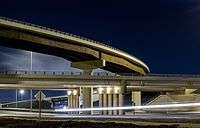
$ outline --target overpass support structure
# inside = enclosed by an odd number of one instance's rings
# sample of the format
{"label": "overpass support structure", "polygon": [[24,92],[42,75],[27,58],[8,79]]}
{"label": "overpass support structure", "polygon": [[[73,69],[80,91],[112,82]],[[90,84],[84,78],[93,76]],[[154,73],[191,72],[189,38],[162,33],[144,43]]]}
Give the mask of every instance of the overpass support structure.
{"label": "overpass support structure", "polygon": [[[122,86],[107,87],[103,88],[98,88],[99,98],[99,107],[123,107],[124,105],[125,98],[124,100],[126,93],[126,86],[124,85]],[[123,115],[124,113],[124,111],[122,110],[105,110],[101,113],[104,115]],[[135,98],[139,98],[137,97],[139,96],[135,97]],[[140,99],[139,99],[140,101],[142,100]]]}
{"label": "overpass support structure", "polygon": [[[68,99],[68,108],[71,108],[69,109],[74,108],[79,108],[79,104],[80,104],[79,100],[79,96],[80,92],[78,89],[72,89],[74,90],[69,90],[67,91]],[[70,112],[67,114],[78,114],[76,112],[72,112],[74,113]]]}
{"label": "overpass support structure", "polygon": [[[147,65],[143,62],[137,58],[125,52],[112,47],[106,45],[99,42],[77,36],[56,30],[51,29],[44,27],[10,19],[6,18],[0,17],[0,45],[3,46],[20,49],[47,54],[58,56],[68,60],[72,62],[72,67],[78,68],[84,70],[84,75],[92,75],[92,70],[99,68],[106,70],[117,73],[133,73],[139,75],[144,75],[148,73],[149,69]],[[87,88],[83,87],[79,93],[82,98],[83,96],[83,105],[82,103],[83,108],[89,107],[93,107],[92,93],[92,88]],[[69,104],[71,108],[77,107],[75,95],[71,92],[69,96]],[[117,106],[123,106],[124,96],[123,92],[121,93],[115,94],[117,98]],[[104,97],[105,101],[103,106],[113,106],[110,100],[112,100],[113,96],[106,94]],[[122,111],[118,114],[123,113]],[[49,50],[42,50],[47,49]],[[111,112],[108,113],[111,114]]]}
{"label": "overpass support structure", "polygon": [[132,101],[132,105],[135,106],[140,106],[141,104],[141,91],[132,91],[131,96],[132,94],[132,99],[131,97]]}
{"label": "overpass support structure", "polygon": [[[83,70],[83,75],[88,76],[92,76],[92,74],[93,70],[98,68],[105,67],[106,65],[106,61],[102,59],[98,60],[94,60],[86,61],[75,62],[72,62],[71,66],[75,68],[77,68]],[[93,108],[93,87],[80,87],[80,95],[82,102],[80,105],[80,107],[85,108]],[[85,112],[85,114],[93,114],[92,110],[91,112]]]}

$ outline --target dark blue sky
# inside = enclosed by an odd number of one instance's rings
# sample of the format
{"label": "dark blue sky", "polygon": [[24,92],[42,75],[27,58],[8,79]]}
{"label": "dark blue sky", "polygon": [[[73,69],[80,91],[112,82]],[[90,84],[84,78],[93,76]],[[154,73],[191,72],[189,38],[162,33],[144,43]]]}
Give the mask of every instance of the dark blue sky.
{"label": "dark blue sky", "polygon": [[[98,1],[96,0],[90,1],[84,0],[80,1],[76,0],[68,1],[70,0],[42,0],[38,1],[34,0],[33,1],[25,0],[7,0],[5,1],[1,1],[0,8],[0,16],[4,16],[45,26],[57,29],[104,42],[109,45],[116,47],[136,56],[145,62],[149,66],[152,73],[173,73],[196,74],[200,74],[200,61],[199,57],[200,53],[199,49],[200,47],[200,0],[125,0],[121,1],[115,0],[102,0]],[[11,54],[12,50],[8,52],[4,50],[4,53]],[[2,57],[1,61],[6,57]],[[5,48],[1,48],[1,50]]]}

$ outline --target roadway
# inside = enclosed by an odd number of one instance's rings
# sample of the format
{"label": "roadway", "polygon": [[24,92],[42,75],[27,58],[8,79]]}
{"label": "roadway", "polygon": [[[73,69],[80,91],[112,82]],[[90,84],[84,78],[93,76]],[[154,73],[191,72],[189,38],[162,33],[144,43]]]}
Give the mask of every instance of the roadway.
{"label": "roadway", "polygon": [[[114,121],[130,122],[135,121],[155,122],[172,123],[200,123],[200,113],[179,113],[169,114],[153,113],[138,113],[134,115],[72,115],[57,113],[42,113],[42,120],[49,120],[72,121]],[[39,114],[36,112],[20,112],[14,111],[16,112],[10,111],[0,111],[0,118],[11,118],[28,119],[32,119],[36,120],[39,118]]]}
{"label": "roadway", "polygon": [[31,71],[33,72],[25,71],[6,71],[4,72],[0,72],[0,88],[3,89],[3,88],[7,89],[24,88],[47,89],[64,89],[83,86],[95,87],[104,86],[121,86],[124,81],[127,86],[127,88],[138,90],[145,90],[170,91],[179,90],[187,88],[192,88],[196,89],[200,88],[200,76],[198,75],[186,75],[154,74],[150,74],[146,76],[138,76],[131,74],[120,75],[104,73],[97,73],[92,76],[86,76],[80,73],[81,72],[76,73],[62,72],[41,72]]}

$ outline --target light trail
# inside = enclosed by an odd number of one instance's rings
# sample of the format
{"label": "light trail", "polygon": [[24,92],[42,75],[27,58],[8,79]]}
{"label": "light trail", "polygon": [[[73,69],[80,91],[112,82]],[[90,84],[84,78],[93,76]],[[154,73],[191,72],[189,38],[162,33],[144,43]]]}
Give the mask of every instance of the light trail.
{"label": "light trail", "polygon": [[69,112],[84,111],[96,111],[111,110],[132,110],[147,109],[151,109],[166,108],[174,108],[189,107],[200,107],[200,103],[186,103],[184,104],[175,104],[159,105],[155,105],[139,106],[133,106],[117,107],[109,107],[93,108],[83,108],[69,109],[65,108],[61,109],[55,109],[56,112]]}

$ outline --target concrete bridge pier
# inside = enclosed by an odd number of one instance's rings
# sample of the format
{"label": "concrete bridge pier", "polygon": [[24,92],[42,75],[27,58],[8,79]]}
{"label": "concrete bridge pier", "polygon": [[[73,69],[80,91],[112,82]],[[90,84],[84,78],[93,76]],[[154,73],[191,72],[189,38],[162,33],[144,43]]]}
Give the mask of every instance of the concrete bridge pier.
{"label": "concrete bridge pier", "polygon": [[[112,107],[113,105],[112,106],[112,101],[113,97],[112,96],[114,95],[110,94],[107,94],[108,98],[108,107]],[[112,110],[108,110],[108,115],[112,115]]]}
{"label": "concrete bridge pier", "polygon": [[[132,91],[131,97],[132,95],[131,100],[132,98],[131,102],[132,100],[132,106],[141,106],[141,91]],[[139,110],[133,110],[133,112],[137,112]]]}
{"label": "concrete bridge pier", "polygon": [[[118,94],[113,94],[113,107],[118,107]],[[113,115],[117,115],[118,113],[118,111],[117,110],[113,110]]]}
{"label": "concrete bridge pier", "polygon": [[[99,107],[102,108],[103,106],[103,94],[99,93]],[[100,115],[104,114],[102,113],[104,112],[100,111]]]}
{"label": "concrete bridge pier", "polygon": [[[72,95],[70,93],[70,96],[68,92],[68,108],[70,109],[74,107],[72,107],[73,103],[72,101],[73,101]],[[68,112],[68,114],[72,114],[72,112]]]}
{"label": "concrete bridge pier", "polygon": [[[83,75],[87,76],[91,76],[92,75],[92,71],[95,69],[103,67],[107,66],[106,65],[106,61],[103,59],[98,59],[96,60],[83,61],[77,62],[72,62],[71,66],[75,68],[82,69],[83,71]],[[92,108],[93,106],[93,88],[91,87],[83,87],[82,89],[81,87],[81,91],[80,94],[82,98],[82,103],[83,101],[82,106],[84,108]],[[90,111],[92,112],[83,112],[86,114],[91,114],[94,112]],[[102,104],[103,106],[106,102]]]}
{"label": "concrete bridge pier", "polygon": [[[119,101],[118,107],[123,107],[124,105],[124,94],[121,93],[117,96],[119,96],[118,100],[119,98]],[[118,110],[118,114],[121,115],[125,114],[124,113],[124,111],[122,110]]]}
{"label": "concrete bridge pier", "polygon": [[[108,107],[108,103],[107,94],[105,92],[103,95],[103,107]],[[107,115],[107,112],[109,111],[105,110],[103,111],[103,115]]]}
{"label": "concrete bridge pier", "polygon": [[[69,90],[67,91],[68,99],[68,107],[69,109],[78,108],[79,106],[79,93],[77,92],[80,92],[76,89],[71,89],[73,90]],[[77,114],[77,112],[68,112],[68,114]]]}
{"label": "concrete bridge pier", "polygon": [[141,91],[132,91],[132,105],[135,106],[140,106],[141,104]]}
{"label": "concrete bridge pier", "polygon": [[[99,94],[99,107],[120,107],[124,106],[124,94],[122,93],[123,89],[120,87],[109,87],[105,88],[98,88]],[[124,114],[123,110],[105,110],[100,114],[107,115],[122,115]]]}
{"label": "concrete bridge pier", "polygon": [[[83,101],[82,108],[92,108],[93,106],[93,97],[92,99],[93,95],[93,88],[89,87],[85,87],[81,88],[82,92],[81,91],[82,99],[82,103]],[[84,112],[84,114],[92,114],[92,110],[91,112]]]}

